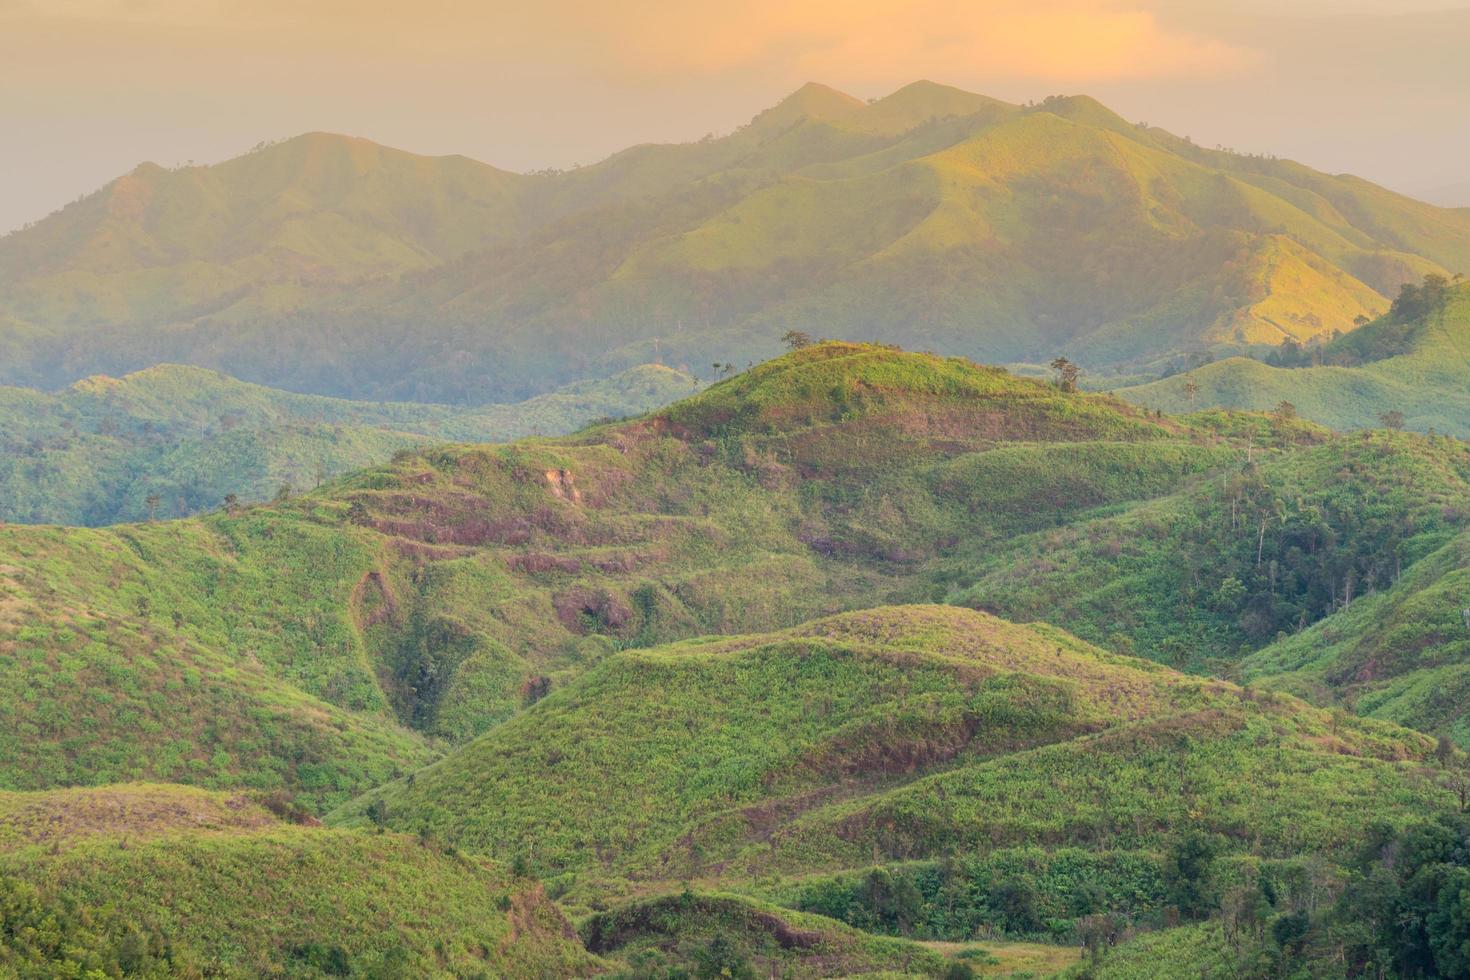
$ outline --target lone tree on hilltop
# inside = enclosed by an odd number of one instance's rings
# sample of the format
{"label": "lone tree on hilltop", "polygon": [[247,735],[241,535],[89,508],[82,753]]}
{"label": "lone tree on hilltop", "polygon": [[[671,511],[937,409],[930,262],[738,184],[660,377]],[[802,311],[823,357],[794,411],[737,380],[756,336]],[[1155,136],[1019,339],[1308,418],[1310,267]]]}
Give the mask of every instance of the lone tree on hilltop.
{"label": "lone tree on hilltop", "polygon": [[1079,367],[1065,357],[1058,356],[1050,362],[1050,367],[1057,373],[1056,384],[1064,392],[1072,393],[1077,391],[1078,380],[1081,372]]}
{"label": "lone tree on hilltop", "polygon": [[814,343],[812,336],[806,332],[793,329],[783,334],[781,341],[788,349],[793,351],[810,346]]}

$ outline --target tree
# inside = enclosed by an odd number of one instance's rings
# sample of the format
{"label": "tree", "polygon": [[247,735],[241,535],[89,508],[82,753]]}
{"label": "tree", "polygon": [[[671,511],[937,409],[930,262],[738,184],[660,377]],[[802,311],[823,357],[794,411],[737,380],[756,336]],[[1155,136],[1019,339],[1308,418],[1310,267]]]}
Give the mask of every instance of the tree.
{"label": "tree", "polygon": [[1277,419],[1284,422],[1292,420],[1297,417],[1297,409],[1295,405],[1289,401],[1283,400],[1276,407],[1273,413]]}
{"label": "tree", "polygon": [[1358,314],[1353,321],[1355,327],[1361,327],[1366,325],[1371,322],[1370,318],[1363,314]]}
{"label": "tree", "polygon": [[696,969],[694,975],[701,980],[755,980],[757,975],[742,952],[722,933],[717,933],[705,948],[695,953]]}
{"label": "tree", "polygon": [[224,496],[223,501],[226,512],[232,514],[237,510],[239,501],[237,495],[233,493],[229,493]]}
{"label": "tree", "polygon": [[795,351],[812,345],[814,341],[809,333],[793,329],[788,331],[781,337],[781,342],[790,350]]}
{"label": "tree", "polygon": [[161,498],[156,492],[145,496],[145,505],[147,509],[149,522],[155,521]]}
{"label": "tree", "polygon": [[1191,377],[1187,377],[1184,386],[1184,392],[1191,407],[1195,404],[1199,389],[1198,383]]}
{"label": "tree", "polygon": [[1080,368],[1065,357],[1059,356],[1050,361],[1050,366],[1056,373],[1056,385],[1064,392],[1072,393],[1077,391],[1078,380],[1081,372]]}
{"label": "tree", "polygon": [[274,501],[278,503],[284,502],[290,498],[292,494],[292,488],[290,484],[282,484],[278,489],[274,497]]}
{"label": "tree", "polygon": [[1219,849],[1214,838],[1198,830],[1191,830],[1186,832],[1173,843],[1166,856],[1163,869],[1163,877],[1169,900],[1183,916],[1190,918],[1205,918],[1215,907],[1211,877],[1212,868]]}
{"label": "tree", "polygon": [[1390,410],[1381,413],[1378,417],[1384,427],[1391,430],[1402,430],[1405,423],[1405,417],[1403,412],[1396,410]]}

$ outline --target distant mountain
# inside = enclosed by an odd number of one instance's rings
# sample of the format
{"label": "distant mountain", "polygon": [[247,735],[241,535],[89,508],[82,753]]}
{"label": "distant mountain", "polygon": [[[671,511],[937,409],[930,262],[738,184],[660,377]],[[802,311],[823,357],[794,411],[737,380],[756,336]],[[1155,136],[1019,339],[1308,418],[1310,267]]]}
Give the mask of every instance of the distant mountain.
{"label": "distant mountain", "polygon": [[1022,107],[923,81],[869,104],[822,86],[809,84],[731,135],[683,145],[637,146],[574,172],[514,175],[460,158],[428,159],[324,133],[295,138],[214,167],[144,167],[0,244],[0,381],[58,386],[95,372],[118,374],[162,361],[199,364],[280,388],[354,397],[469,403],[513,400],[659,358],[675,364],[742,363],[774,353],[783,331],[877,339],[999,362],[1043,361],[1062,353],[1096,372],[1158,372],[1175,354],[1329,336],[1383,312],[1403,281],[1470,268],[1470,212],[1434,208],[1351,177],[1325,175],[1294,163],[1203,149],[1160,130],[1128,123],[1092,99],[1066,96]]}
{"label": "distant mountain", "polygon": [[1391,413],[1397,413],[1396,423],[1410,429],[1470,437],[1470,284],[1450,289],[1443,303],[1430,310],[1403,316],[1386,316],[1302,358],[1323,362],[1316,366],[1280,367],[1243,357],[1227,358],[1159,381],[1119,390],[1120,398],[1176,414],[1210,406],[1266,412],[1287,401],[1303,416],[1338,429],[1382,427]]}
{"label": "distant mountain", "polygon": [[579,382],[521,403],[464,408],[410,403],[360,402],[291,393],[242,382],[212,371],[179,365],[161,365],[118,378],[91,376],[54,395],[23,388],[0,388],[0,521],[94,525],[186,515],[219,507],[229,495],[242,504],[266,500],[284,488],[295,493],[346,472],[387,461],[395,451],[433,441],[504,442],[531,435],[561,435],[596,419],[637,415],[698,391],[699,383],[686,374],[659,365],[644,365],[604,380]]}

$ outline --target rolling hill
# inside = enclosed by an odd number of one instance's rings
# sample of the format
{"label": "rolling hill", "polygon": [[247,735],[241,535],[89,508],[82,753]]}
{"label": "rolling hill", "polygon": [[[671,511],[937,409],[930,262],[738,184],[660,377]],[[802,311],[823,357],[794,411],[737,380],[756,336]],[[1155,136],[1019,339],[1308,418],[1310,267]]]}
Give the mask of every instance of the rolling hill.
{"label": "rolling hill", "polygon": [[[1114,974],[1253,951],[1312,965],[1364,946],[1333,931],[1389,867],[1390,843],[1454,819],[1467,785],[1460,740],[1461,611],[1470,457],[1459,441],[1404,432],[1336,433],[1296,417],[1212,410],[1178,418],[969,362],[880,345],[829,342],[800,348],[640,417],[507,444],[428,444],[289,498],[188,518],[101,528],[0,525],[0,867],[5,955],[180,972],[671,976],[686,973],[953,976],[1032,961],[1063,970],[1090,944]],[[214,380],[220,394],[190,400],[204,379],[171,367],[152,379],[87,382],[58,398],[71,419],[96,419],[95,399],[154,424],[200,426],[227,409],[252,426],[305,406],[338,425],[371,408]],[[432,424],[461,424],[461,411],[438,407]]]}
{"label": "rolling hill", "polygon": [[94,525],[187,515],[220,507],[229,498],[243,504],[318,486],[328,478],[388,460],[396,451],[444,440],[503,442],[533,435],[560,435],[593,420],[639,414],[699,390],[690,376],[658,365],[644,365],[607,379],[576,383],[514,405],[486,405],[471,409],[408,403],[367,403],[296,394],[244,383],[205,369],[162,364],[119,378],[91,376],[54,395],[21,388],[0,388],[0,521]]}
{"label": "rolling hill", "polygon": [[540,885],[496,865],[401,835],[346,833],[281,821],[249,797],[137,783],[94,790],[0,794],[0,908],[0,969],[14,976],[382,976],[586,976],[605,972],[605,964],[588,954]]}
{"label": "rolling hill", "polygon": [[1289,402],[1304,416],[1337,429],[1378,427],[1387,413],[1399,413],[1399,424],[1411,429],[1470,437],[1470,293],[1470,286],[1453,287],[1442,307],[1409,318],[1385,317],[1320,349],[1317,366],[1279,367],[1244,357],[1226,358],[1165,379],[1119,390],[1118,396],[1146,407],[1177,413],[1208,406],[1268,412],[1282,402]]}
{"label": "rolling hill", "polygon": [[[1219,413],[1181,421],[953,359],[834,342],[799,350],[638,420],[502,446],[448,445],[415,451],[295,498],[191,520],[98,529],[0,526],[0,640],[11,735],[0,743],[8,785],[26,789],[141,778],[293,789],[323,807],[427,761],[440,746],[475,738],[590,670],[614,651],[692,637],[783,629],[822,615],[888,603],[949,599],[1022,621],[1048,619],[1098,644],[1197,669],[1230,670],[1239,659],[1391,582],[1466,528],[1462,501],[1470,469],[1462,445],[1406,434],[1342,438],[1298,421]],[[88,738],[67,719],[90,716]]]}
{"label": "rolling hill", "polygon": [[[1203,826],[1227,834],[1244,827],[1257,852],[1270,857],[1347,844],[1356,829],[1324,815],[1368,811],[1395,820],[1395,799],[1413,783],[1396,763],[1429,751],[1429,738],[1357,722],[1332,728],[1328,714],[1287,699],[1258,703],[1231,684],[1181,676],[1150,662],[1110,655],[1047,627],[1022,627],[953,607],[908,606],[851,613],[771,635],[695,641],[614,655],[577,681],[439,762],[351,804],[335,819],[362,826],[371,807],[397,829],[427,828],[467,849],[531,862],[541,875],[667,881],[826,871],[938,856],[947,850],[1044,844],[1122,850],[1156,850],[1168,811],[1197,810]],[[1253,758],[1248,748],[1261,731],[1280,739],[1269,758]],[[1342,794],[1335,804],[1303,813],[1302,794]],[[1083,787],[1110,786],[1104,809]]]}
{"label": "rolling hill", "polygon": [[219,165],[168,171],[149,165],[29,228],[0,239],[0,349],[10,351],[0,382],[62,386],[90,373],[119,374],[163,361],[198,364],[279,388],[358,398],[470,403],[517,400],[654,359],[697,366],[772,354],[786,329],[891,341],[994,361],[1038,362],[1063,353],[1096,372],[1157,372],[1177,354],[1328,336],[1384,311],[1401,282],[1470,267],[1470,213],[1418,203],[1354,178],[1324,175],[1294,163],[1203,149],[1162,131],[1128,123],[1088,97],[1059,97],[1022,107],[922,81],[871,104],[810,84],[728,136],[683,145],[635,147],[573,172],[512,175],[459,158],[426,159],[347,138],[312,133]]}

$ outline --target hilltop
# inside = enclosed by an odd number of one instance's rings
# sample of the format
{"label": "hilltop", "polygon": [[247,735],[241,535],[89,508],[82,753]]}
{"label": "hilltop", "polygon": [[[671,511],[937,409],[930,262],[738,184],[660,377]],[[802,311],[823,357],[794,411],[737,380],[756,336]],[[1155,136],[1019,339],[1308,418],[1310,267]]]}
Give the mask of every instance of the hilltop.
{"label": "hilltop", "polygon": [[503,442],[533,435],[559,435],[601,418],[637,415],[699,390],[699,383],[687,374],[657,365],[642,365],[606,379],[575,383],[521,403],[464,408],[412,403],[359,402],[293,393],[245,383],[210,370],[179,365],[160,365],[118,378],[90,376],[55,394],[20,388],[0,388],[0,521],[94,525],[187,515],[220,507],[227,499],[252,504],[286,492],[310,489],[339,474],[387,461],[397,451],[445,440]]}
{"label": "hilltop", "polygon": [[1470,267],[1470,213],[1415,202],[1354,178],[1329,176],[1290,162],[1203,149],[1160,130],[1130,123],[1081,95],[1019,106],[923,81],[868,104],[820,85],[808,85],[729,135],[688,144],[630,147],[593,167],[517,176],[459,158],[421,158],[348,137],[312,133],[212,167],[143,168],[0,244],[0,349],[10,350],[0,381],[61,386],[87,373],[119,374],[162,360],[214,365],[250,381],[328,395],[451,402],[512,401],[658,358],[704,366],[770,355],[787,328],[896,342],[998,362],[1043,362],[1062,353],[1096,372],[1158,373],[1180,355],[1326,337],[1385,311],[1401,283]]}

